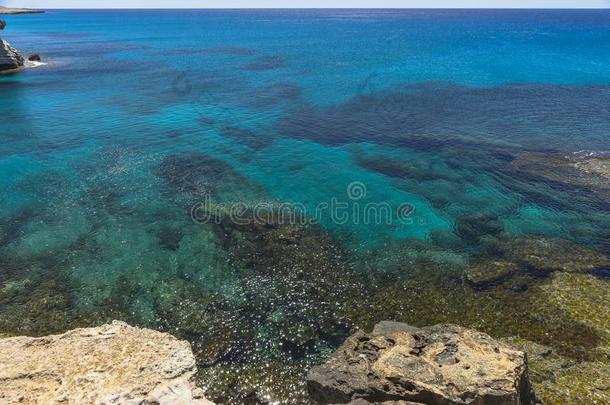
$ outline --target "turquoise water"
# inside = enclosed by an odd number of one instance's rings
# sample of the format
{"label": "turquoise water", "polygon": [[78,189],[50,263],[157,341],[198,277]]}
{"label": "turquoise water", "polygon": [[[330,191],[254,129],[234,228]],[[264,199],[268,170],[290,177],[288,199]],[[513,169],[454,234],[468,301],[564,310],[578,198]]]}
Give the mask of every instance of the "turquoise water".
{"label": "turquoise water", "polygon": [[[577,158],[586,152],[603,156],[610,148],[610,11],[407,11],[385,10],[275,11],[51,11],[41,15],[9,16],[3,36],[26,54],[37,53],[49,64],[0,78],[0,279],[5,285],[0,306],[0,333],[43,334],[120,318],[133,323],[170,331],[193,342],[207,384],[217,386],[216,400],[239,402],[249,396],[302,402],[299,379],[310,364],[321,361],[354,329],[391,316],[373,295],[389,283],[418,274],[446,274],[451,285],[472,259],[490,254],[485,238],[532,236],[566,239],[606,254],[610,253],[609,194],[516,168],[515,164],[542,152]],[[191,218],[192,208],[204,201],[219,204],[291,204],[311,220],[306,227],[278,224],[271,226],[198,223]],[[381,205],[389,207],[389,221],[365,221],[364,211]],[[334,201],[345,206],[340,213],[316,209]]]}

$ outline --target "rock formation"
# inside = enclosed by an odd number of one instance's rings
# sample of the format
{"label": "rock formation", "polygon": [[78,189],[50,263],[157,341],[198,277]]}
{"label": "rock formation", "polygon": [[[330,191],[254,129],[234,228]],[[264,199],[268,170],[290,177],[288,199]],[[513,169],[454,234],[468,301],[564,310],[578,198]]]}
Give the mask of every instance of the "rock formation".
{"label": "rock formation", "polygon": [[24,60],[22,56],[18,53],[16,49],[12,47],[9,43],[3,40],[0,40],[0,72],[14,70],[19,68],[24,65]]}
{"label": "rock formation", "polygon": [[195,360],[188,342],[180,341],[168,334],[150,330],[132,327],[122,322],[116,322],[96,328],[76,329],[64,334],[37,338],[27,337],[0,338],[0,404],[46,404],[57,403],[78,404],[93,403],[116,404],[132,403],[161,404],[212,404],[203,397],[203,392],[194,386],[192,381],[196,371]]}
{"label": "rock formation", "polygon": [[[23,66],[25,62],[24,58],[18,53],[16,49],[12,47],[9,43],[1,39],[0,40],[0,73],[7,71],[11,71],[19,68]],[[6,27],[6,23],[0,19],[0,30],[2,30]]]}
{"label": "rock formation", "polygon": [[307,378],[308,387],[312,398],[321,403],[330,404],[427,404],[431,405],[468,404],[534,404],[536,400],[529,382],[527,360],[525,354],[482,333],[452,325],[438,325],[430,327],[418,328],[395,322],[380,322],[371,333],[358,332],[349,338],[326,363],[311,370]]}

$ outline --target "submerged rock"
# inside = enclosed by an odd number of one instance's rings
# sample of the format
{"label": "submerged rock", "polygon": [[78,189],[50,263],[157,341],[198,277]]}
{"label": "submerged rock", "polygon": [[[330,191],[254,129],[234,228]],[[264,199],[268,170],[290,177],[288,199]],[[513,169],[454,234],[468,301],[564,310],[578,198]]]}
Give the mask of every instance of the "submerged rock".
{"label": "submerged rock", "polygon": [[325,364],[314,368],[308,374],[307,381],[311,396],[320,403],[345,403],[354,404],[377,403],[475,404],[534,404],[536,400],[529,383],[527,360],[525,354],[482,333],[452,325],[438,325],[430,327],[418,328],[395,322],[382,322],[376,325],[372,333],[358,332],[349,338]]}
{"label": "submerged rock", "polygon": [[557,271],[576,273],[582,273],[591,272],[598,269],[606,269],[610,268],[610,260],[605,254],[588,248],[567,240],[551,238],[519,238],[505,241],[501,243],[499,247],[510,260],[520,263],[530,269],[544,274]]}
{"label": "submerged rock", "polygon": [[583,159],[573,165],[579,170],[583,172],[597,175],[610,180],[610,157],[606,156],[601,156],[597,157],[590,157],[586,159]]}
{"label": "submerged rock", "polygon": [[25,61],[23,57],[19,54],[17,50],[10,45],[7,41],[0,40],[0,72],[7,71],[15,70],[23,66]]}
{"label": "submerged rock", "polygon": [[[558,271],[541,287],[541,294],[538,298],[538,305],[546,305],[557,309],[567,314],[574,320],[582,323],[595,330],[601,337],[600,341],[610,347],[610,306],[607,301],[610,296],[610,281],[587,274],[562,273]],[[610,361],[610,356],[605,358]]]}
{"label": "submerged rock", "polygon": [[204,398],[201,389],[195,388],[192,380],[196,370],[194,357],[188,342],[180,341],[170,335],[150,330],[131,327],[122,322],[116,322],[96,328],[76,329],[61,335],[49,336],[39,338],[17,337],[0,339],[0,403],[103,403],[108,404],[131,403],[179,404],[213,404]]}
{"label": "submerged rock", "polygon": [[511,277],[518,270],[519,266],[515,263],[504,261],[499,261],[489,260],[474,265],[468,268],[465,273],[465,277],[469,284],[477,288],[483,288],[503,281]]}
{"label": "submerged rock", "polygon": [[496,215],[488,214],[472,214],[474,215],[469,215],[459,218],[456,224],[456,233],[463,239],[477,242],[482,237],[486,235],[498,235],[502,233],[503,229],[502,225],[499,219]]}
{"label": "submerged rock", "polygon": [[36,54],[34,54],[28,57],[28,61],[35,62],[40,62],[41,60],[41,59],[40,55]]}
{"label": "submerged rock", "polygon": [[576,153],[572,154],[554,153],[524,152],[516,156],[510,163],[510,168],[516,172],[542,181],[548,184],[552,184],[579,189],[586,189],[601,192],[607,197],[610,190],[610,159],[606,156],[598,156],[594,154],[588,154]]}
{"label": "submerged rock", "polygon": [[610,368],[607,357],[605,362],[601,361],[591,361],[579,362],[561,355],[551,347],[513,337],[505,340],[510,344],[526,352],[528,357],[530,378],[539,399],[546,405],[554,405],[575,404],[582,405],[610,403]]}

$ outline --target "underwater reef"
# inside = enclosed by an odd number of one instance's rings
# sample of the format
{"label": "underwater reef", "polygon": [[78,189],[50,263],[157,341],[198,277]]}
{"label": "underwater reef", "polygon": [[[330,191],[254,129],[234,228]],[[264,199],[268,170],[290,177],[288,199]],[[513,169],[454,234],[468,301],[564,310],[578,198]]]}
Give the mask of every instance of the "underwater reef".
{"label": "underwater reef", "polygon": [[[57,193],[56,185],[71,179],[48,175],[43,179],[31,178],[20,186],[29,189],[32,181],[47,183],[45,203],[73,201],[70,228],[65,228],[50,208],[39,212],[17,212],[6,222],[0,244],[0,329],[4,335],[45,335],[83,326],[100,325],[114,318],[166,331],[190,342],[197,361],[199,382],[208,398],[218,403],[264,403],[272,399],[290,403],[309,403],[305,374],[313,366],[321,363],[357,330],[369,330],[380,320],[389,319],[417,326],[451,322],[514,342],[527,352],[540,353],[539,347],[547,347],[559,361],[535,355],[530,359],[534,389],[548,403],[564,403],[605,378],[590,379],[590,373],[603,373],[597,365],[607,365],[608,319],[607,312],[608,280],[596,272],[609,268],[609,257],[594,249],[556,238],[507,236],[493,216],[465,216],[455,228],[462,238],[477,240],[481,247],[468,259],[447,249],[446,242],[407,240],[355,257],[319,225],[300,225],[282,222],[271,207],[264,220],[239,223],[211,205],[216,221],[197,225],[184,216],[184,209],[204,196],[212,194],[219,203],[239,198],[241,193],[265,199],[265,191],[222,160],[200,153],[187,152],[145,162],[157,168],[159,198],[169,198],[174,209],[160,206],[153,216],[161,219],[142,229],[124,227],[139,210],[138,203],[123,199],[124,193],[84,165],[77,170],[92,177],[86,193],[75,201]],[[119,170],[125,152],[104,151],[108,169],[139,184],[137,169]],[[605,398],[607,391],[595,389],[581,399]],[[118,252],[106,259],[88,257],[104,250]],[[39,244],[52,231],[56,245]],[[138,270],[144,263],[151,263],[144,274]],[[122,249],[122,240],[129,240],[129,250]],[[42,220],[46,227],[33,232]],[[571,375],[577,382],[565,386]]]}

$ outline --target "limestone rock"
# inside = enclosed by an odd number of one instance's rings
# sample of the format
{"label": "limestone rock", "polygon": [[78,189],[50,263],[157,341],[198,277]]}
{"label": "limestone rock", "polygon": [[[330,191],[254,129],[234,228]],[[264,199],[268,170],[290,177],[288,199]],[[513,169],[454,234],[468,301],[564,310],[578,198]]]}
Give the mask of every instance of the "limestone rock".
{"label": "limestone rock", "polygon": [[63,334],[37,338],[27,337],[0,338],[0,404],[83,404],[87,403],[106,404],[213,404],[204,398],[201,390],[194,387],[192,379],[196,371],[195,360],[188,342],[180,341],[168,334],[146,329],[132,327],[122,322],[116,322],[96,328],[76,329]]}
{"label": "limestone rock", "polygon": [[4,30],[6,27],[6,22],[4,20],[0,20],[0,30]]}
{"label": "limestone rock", "polygon": [[24,65],[24,61],[23,56],[19,55],[18,51],[14,48],[7,42],[3,40],[0,40],[0,72],[18,69]]}
{"label": "limestone rock", "polygon": [[434,405],[465,404],[534,404],[536,400],[529,383],[527,362],[525,354],[493,339],[485,334],[453,325],[438,325],[430,327],[418,328],[395,322],[380,322],[371,333],[358,332],[349,338],[327,362],[310,370],[307,378],[308,388],[313,399],[324,404],[364,404],[368,403],[399,404],[413,403]]}

